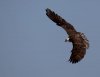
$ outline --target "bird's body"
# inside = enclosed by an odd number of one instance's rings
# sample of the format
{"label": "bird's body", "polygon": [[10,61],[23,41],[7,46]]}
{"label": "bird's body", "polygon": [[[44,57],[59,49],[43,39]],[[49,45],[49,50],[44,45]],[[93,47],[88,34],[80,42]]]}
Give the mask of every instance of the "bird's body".
{"label": "bird's body", "polygon": [[84,58],[84,56],[86,53],[86,48],[87,50],[89,46],[89,42],[84,34],[80,32],[77,32],[73,26],[69,23],[66,21],[61,17],[53,11],[49,10],[51,9],[46,9],[46,15],[54,22],[59,26],[63,28],[67,33],[69,37],[68,36],[70,43],[71,41],[73,45],[73,49],[70,51],[72,52],[69,60],[70,62],[75,63],[79,62],[80,60]]}

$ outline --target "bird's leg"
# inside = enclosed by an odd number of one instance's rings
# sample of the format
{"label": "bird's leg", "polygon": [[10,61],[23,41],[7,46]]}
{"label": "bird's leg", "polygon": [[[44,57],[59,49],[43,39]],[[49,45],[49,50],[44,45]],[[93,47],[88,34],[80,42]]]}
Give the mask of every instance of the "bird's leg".
{"label": "bird's leg", "polygon": [[69,41],[69,37],[65,39],[65,42]]}

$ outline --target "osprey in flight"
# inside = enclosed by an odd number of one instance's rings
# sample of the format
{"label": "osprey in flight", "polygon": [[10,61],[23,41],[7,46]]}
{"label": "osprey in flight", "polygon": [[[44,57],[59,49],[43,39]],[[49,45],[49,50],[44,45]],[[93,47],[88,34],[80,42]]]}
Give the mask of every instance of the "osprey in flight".
{"label": "osprey in flight", "polygon": [[90,48],[89,47],[89,42],[85,35],[83,33],[79,32],[77,32],[75,28],[72,26],[74,25],[72,25],[60,16],[53,11],[47,8],[46,11],[46,15],[54,22],[59,26],[61,27],[66,31],[68,35],[68,39],[64,40],[67,41],[72,42],[73,47],[71,51],[71,55],[69,61],[72,63],[76,63],[80,61],[80,60],[84,58],[84,56],[86,53],[86,49]]}

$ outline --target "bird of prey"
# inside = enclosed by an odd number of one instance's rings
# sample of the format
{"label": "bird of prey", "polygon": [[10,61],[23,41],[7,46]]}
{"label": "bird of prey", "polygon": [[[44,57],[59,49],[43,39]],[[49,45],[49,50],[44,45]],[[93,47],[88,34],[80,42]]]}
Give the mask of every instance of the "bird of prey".
{"label": "bird of prey", "polygon": [[46,10],[46,14],[48,17],[49,18],[59,26],[63,28],[67,33],[68,35],[68,39],[65,39],[65,41],[73,42],[72,43],[73,47],[71,51],[71,55],[69,59],[69,62],[73,64],[73,63],[77,63],[84,58],[84,56],[86,53],[86,49],[90,48],[89,47],[89,42],[85,35],[83,35],[85,34],[77,31],[76,30],[73,26],[74,25],[72,25],[60,16],[53,11],[48,8]]}

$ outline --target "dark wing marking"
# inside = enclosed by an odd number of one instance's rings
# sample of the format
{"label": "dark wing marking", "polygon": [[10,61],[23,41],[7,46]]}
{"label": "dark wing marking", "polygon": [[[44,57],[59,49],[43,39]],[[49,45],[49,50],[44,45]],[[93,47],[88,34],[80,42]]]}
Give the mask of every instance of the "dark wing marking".
{"label": "dark wing marking", "polygon": [[83,59],[85,54],[86,54],[86,48],[81,48],[80,46],[80,48],[75,45],[74,44],[74,49],[73,47],[72,51],[69,61],[73,63],[77,63],[78,62],[82,59]]}
{"label": "dark wing marking", "polygon": [[80,61],[82,58],[83,60],[85,53],[86,55],[86,50],[89,46],[89,42],[88,41],[86,37],[85,39],[85,35],[83,38],[83,34],[79,32],[77,32],[73,26],[69,23],[66,21],[61,17],[53,11],[49,10],[51,9],[46,9],[46,15],[54,22],[59,26],[63,28],[67,33],[69,36],[69,41],[73,43],[73,48],[71,52],[72,52],[69,60],[71,63],[76,63]]}
{"label": "dark wing marking", "polygon": [[[86,53],[86,48],[87,50],[89,46],[89,42],[84,34],[79,32],[76,33],[76,34],[71,37],[71,40],[73,44],[73,48],[71,52],[72,52],[70,57],[69,61],[73,63],[76,63],[83,59]],[[84,37],[82,36],[84,35]]]}
{"label": "dark wing marking", "polygon": [[74,34],[72,33],[76,32],[75,28],[69,23],[66,21],[61,17],[53,11],[51,11],[51,10],[47,8],[46,11],[46,15],[54,22],[59,26],[63,28],[68,34],[69,35]]}
{"label": "dark wing marking", "polygon": [[69,61],[73,63],[76,63],[83,59],[85,54],[86,54],[86,49],[89,47],[86,45],[90,44],[82,38],[84,37],[81,37],[80,32],[77,32],[76,35],[71,37],[73,39],[71,40],[73,44],[73,48],[71,52],[72,52],[70,57]]}

